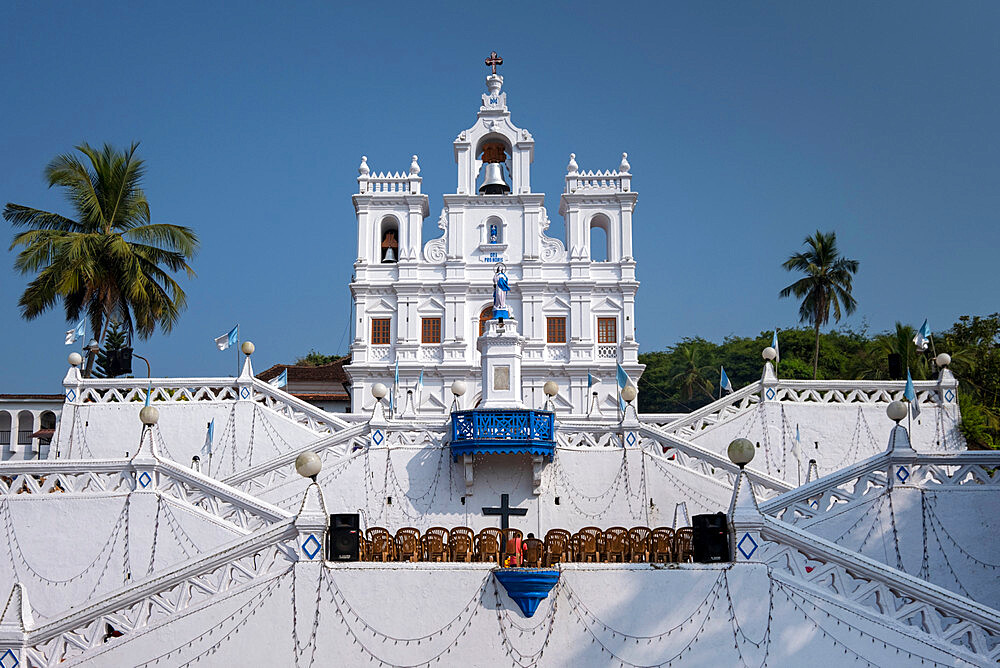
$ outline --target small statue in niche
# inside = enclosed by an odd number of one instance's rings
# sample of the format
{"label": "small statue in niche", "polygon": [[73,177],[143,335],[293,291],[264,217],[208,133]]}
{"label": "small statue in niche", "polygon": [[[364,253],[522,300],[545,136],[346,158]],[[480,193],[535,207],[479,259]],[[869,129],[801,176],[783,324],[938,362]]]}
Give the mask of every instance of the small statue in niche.
{"label": "small statue in niche", "polygon": [[489,231],[489,243],[494,244],[498,243],[498,229],[496,224],[491,224]]}
{"label": "small statue in niche", "polygon": [[510,317],[506,302],[506,295],[510,288],[508,278],[505,272],[506,268],[505,264],[499,263],[496,267],[493,281],[494,285],[493,302],[493,317],[497,319],[502,323],[503,319]]}

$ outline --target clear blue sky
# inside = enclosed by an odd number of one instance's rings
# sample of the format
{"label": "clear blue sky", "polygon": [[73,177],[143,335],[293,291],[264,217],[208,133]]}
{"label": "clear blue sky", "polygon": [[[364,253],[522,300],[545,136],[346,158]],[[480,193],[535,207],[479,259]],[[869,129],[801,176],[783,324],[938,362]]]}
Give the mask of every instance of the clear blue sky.
{"label": "clear blue sky", "polygon": [[[797,305],[776,295],[792,278],[779,265],[812,230],[836,230],[844,254],[862,262],[855,289],[860,311],[845,324],[884,331],[896,320],[943,329],[962,314],[997,312],[1000,191],[1000,48],[1000,3],[525,3],[505,1],[469,3],[226,3],[5,3],[1,5],[0,204],[9,201],[68,212],[60,192],[47,190],[41,174],[49,159],[80,142],[125,144],[141,139],[153,220],[192,226],[202,239],[195,280],[184,282],[190,305],[176,330],[135,346],[153,360],[154,375],[218,375],[234,373],[234,354],[217,352],[211,340],[238,322],[243,336],[257,343],[257,369],[309,352],[344,350],[356,232],[351,199],[362,153],[375,170],[404,170],[418,153],[434,222],[455,180],[451,141],[474,121],[490,49],[499,51],[513,120],[536,137],[533,186],[555,214],[570,151],[584,169],[616,168],[622,151],[628,151],[639,199],[633,224],[640,285],[637,325],[642,350],[658,350],[687,335],[713,339],[795,325]],[[13,254],[3,250],[0,259],[0,392],[58,392],[66,368],[61,309],[29,323],[19,320],[16,302],[27,280],[12,272]]]}

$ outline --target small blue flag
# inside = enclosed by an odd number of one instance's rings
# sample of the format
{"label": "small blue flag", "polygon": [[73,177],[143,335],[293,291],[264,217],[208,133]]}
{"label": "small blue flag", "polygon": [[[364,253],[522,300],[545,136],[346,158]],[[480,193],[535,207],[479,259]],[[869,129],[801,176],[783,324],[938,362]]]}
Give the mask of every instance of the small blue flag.
{"label": "small blue flag", "polygon": [[214,437],[214,417],[209,423],[207,429],[206,441],[201,450],[202,454],[211,455]]}
{"label": "small blue flag", "polygon": [[797,443],[801,443],[799,427],[798,423],[796,426],[796,434],[795,439]]}
{"label": "small blue flag", "polygon": [[720,366],[721,377],[720,378],[720,386],[722,390],[730,393],[734,391],[732,384],[725,371],[723,367]]}
{"label": "small blue flag", "polygon": [[775,351],[775,363],[780,362],[780,352],[777,334],[777,329],[775,329],[773,334],[771,346]]}
{"label": "small blue flag", "polygon": [[931,334],[927,319],[926,318],[923,324],[915,336],[913,341],[919,351],[926,351],[928,347]]}
{"label": "small blue flag", "polygon": [[286,367],[279,375],[270,381],[271,385],[277,388],[282,388],[287,386],[288,378],[288,371]]}
{"label": "small blue flag", "polygon": [[620,364],[617,364],[616,380],[619,388],[619,407],[622,412],[626,410],[626,405],[624,401],[621,397],[621,390],[625,388],[630,383],[630,379],[628,375]]}
{"label": "small blue flag", "polygon": [[595,378],[592,374],[588,373],[588,389],[592,387],[596,384],[600,382],[599,379]]}
{"label": "small blue flag", "polygon": [[76,328],[66,331],[65,345],[71,345],[81,338],[85,338],[85,318],[79,322]]}
{"label": "small blue flag", "polygon": [[919,403],[915,391],[909,368],[907,370],[907,378],[904,393],[904,398],[909,402],[912,415],[912,417],[916,417],[920,415]]}
{"label": "small blue flag", "polygon": [[423,381],[424,371],[422,368],[417,383],[418,388],[422,388],[423,386]]}
{"label": "small blue flag", "polygon": [[239,325],[237,324],[226,334],[215,338],[215,342],[220,351],[223,351],[236,344],[238,340],[238,329]]}

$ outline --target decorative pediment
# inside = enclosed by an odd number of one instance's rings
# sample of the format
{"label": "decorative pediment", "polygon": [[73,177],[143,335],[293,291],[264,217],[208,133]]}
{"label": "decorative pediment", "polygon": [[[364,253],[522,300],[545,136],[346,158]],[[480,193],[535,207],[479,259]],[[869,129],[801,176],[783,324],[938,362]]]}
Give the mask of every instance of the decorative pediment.
{"label": "decorative pediment", "polygon": [[445,306],[441,302],[434,298],[429,298],[420,303],[417,308],[417,312],[422,314],[427,313],[432,313],[437,314],[445,312]]}
{"label": "decorative pediment", "polygon": [[394,315],[397,310],[395,305],[385,299],[381,299],[373,305],[366,308],[366,312],[370,314],[381,315]]}
{"label": "decorative pediment", "polygon": [[610,313],[618,313],[622,311],[622,304],[615,302],[606,297],[599,300],[591,306],[591,312]]}
{"label": "decorative pediment", "polygon": [[559,296],[554,296],[543,304],[543,312],[564,311],[571,311],[571,305]]}

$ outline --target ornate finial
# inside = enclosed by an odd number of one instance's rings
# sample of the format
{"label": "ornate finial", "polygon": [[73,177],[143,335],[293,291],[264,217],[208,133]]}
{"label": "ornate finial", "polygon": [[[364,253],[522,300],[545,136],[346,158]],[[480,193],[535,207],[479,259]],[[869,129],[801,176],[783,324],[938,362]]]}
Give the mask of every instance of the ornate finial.
{"label": "ornate finial", "polygon": [[370,169],[367,164],[367,156],[362,156],[361,163],[358,169],[360,175],[366,176],[370,173]]}
{"label": "ornate finial", "polygon": [[567,173],[572,175],[578,173],[578,165],[575,159],[575,153],[571,153],[569,162],[567,166]]}
{"label": "ornate finial", "polygon": [[409,172],[411,176],[417,176],[420,172],[420,168],[418,164],[418,156],[413,154]]}
{"label": "ornate finial", "polygon": [[495,75],[497,74],[497,66],[503,64],[503,59],[499,57],[496,51],[492,51],[489,57],[485,61],[485,65],[492,67],[492,74]]}
{"label": "ornate finial", "polygon": [[619,172],[623,174],[629,173],[630,165],[627,160],[627,153],[623,152],[621,162],[619,168]]}

